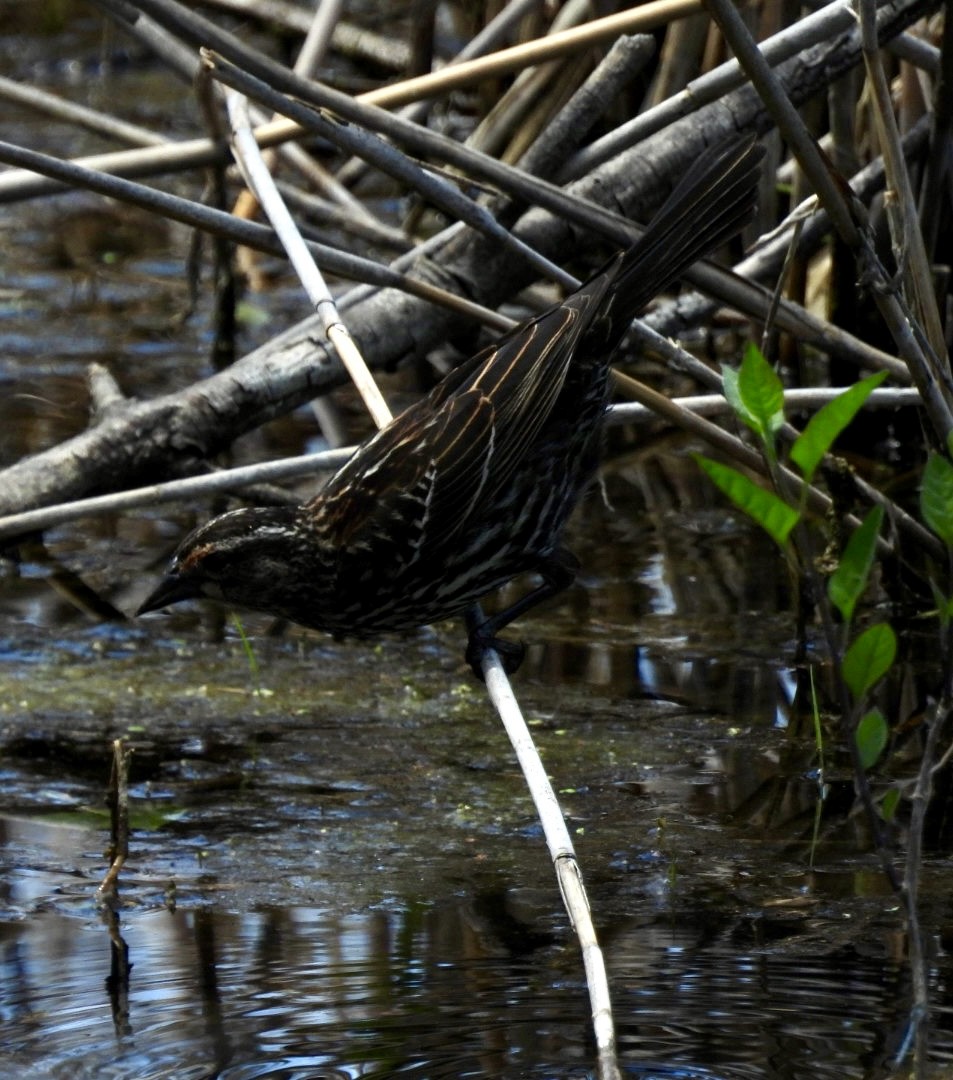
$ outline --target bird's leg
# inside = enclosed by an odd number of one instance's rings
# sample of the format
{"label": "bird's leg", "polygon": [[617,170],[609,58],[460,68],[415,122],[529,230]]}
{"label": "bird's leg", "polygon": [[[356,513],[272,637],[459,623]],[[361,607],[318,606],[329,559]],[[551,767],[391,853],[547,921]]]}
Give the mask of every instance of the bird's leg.
{"label": "bird's leg", "polygon": [[516,671],[522,662],[525,652],[524,644],[511,642],[496,636],[501,630],[527,611],[569,587],[574,580],[579,567],[578,560],[566,548],[558,548],[549,556],[540,561],[536,569],[543,580],[541,584],[505,609],[477,624],[470,608],[466,616],[468,635],[466,658],[477,677],[482,679],[482,654],[488,648],[492,648],[499,654],[505,671],[510,674]]}

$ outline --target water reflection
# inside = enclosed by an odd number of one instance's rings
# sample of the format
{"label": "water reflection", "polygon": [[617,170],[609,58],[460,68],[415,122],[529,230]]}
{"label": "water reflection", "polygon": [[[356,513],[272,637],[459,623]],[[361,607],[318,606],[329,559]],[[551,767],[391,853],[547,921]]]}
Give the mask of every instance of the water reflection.
{"label": "water reflection", "polygon": [[[126,921],[132,968],[127,1017],[114,1014],[104,983],[109,974],[108,941],[99,921],[46,913],[4,933],[1,1008],[6,1070],[25,1065],[37,1076],[182,1077],[481,1077],[586,1076],[587,1020],[572,947],[564,940],[513,953],[475,896],[464,896],[404,909],[342,916],[326,909],[294,907],[239,914],[219,909],[140,912]],[[889,956],[865,955],[850,947],[805,955],[777,940],[752,948],[738,919],[673,922],[669,918],[630,919],[604,931],[614,988],[622,1055],[635,1075],[750,1077],[860,1077],[889,1050],[888,1042],[905,990],[902,965]],[[953,1059],[953,1038],[947,1030],[937,1037],[937,1058]]]}

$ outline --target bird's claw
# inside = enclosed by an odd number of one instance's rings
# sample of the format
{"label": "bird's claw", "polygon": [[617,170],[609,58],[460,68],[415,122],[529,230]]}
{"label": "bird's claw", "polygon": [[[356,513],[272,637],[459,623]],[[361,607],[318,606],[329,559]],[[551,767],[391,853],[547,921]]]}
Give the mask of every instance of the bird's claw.
{"label": "bird's claw", "polygon": [[507,675],[511,675],[517,671],[525,657],[525,645],[521,642],[514,642],[494,636],[485,625],[475,628],[470,634],[466,651],[466,660],[478,679],[485,682],[482,663],[484,654],[488,648],[496,652]]}

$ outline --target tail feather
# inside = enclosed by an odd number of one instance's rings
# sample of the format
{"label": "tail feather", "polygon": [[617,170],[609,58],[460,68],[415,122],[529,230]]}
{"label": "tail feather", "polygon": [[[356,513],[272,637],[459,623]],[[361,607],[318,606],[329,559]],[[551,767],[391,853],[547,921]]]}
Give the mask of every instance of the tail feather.
{"label": "tail feather", "polygon": [[630,322],[656,294],[668,286],[696,262],[733,237],[753,215],[763,149],[750,139],[720,147],[703,157],[676,188],[640,238],[626,251],[613,283],[608,313],[613,323],[613,337],[621,336]]}

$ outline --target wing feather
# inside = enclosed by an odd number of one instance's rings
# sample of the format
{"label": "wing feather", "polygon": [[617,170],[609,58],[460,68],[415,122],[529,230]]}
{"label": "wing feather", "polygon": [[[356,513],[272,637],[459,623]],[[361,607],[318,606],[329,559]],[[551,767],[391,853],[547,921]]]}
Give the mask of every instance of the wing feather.
{"label": "wing feather", "polygon": [[582,289],[484,350],[362,446],[307,506],[314,526],[328,541],[342,546],[358,539],[358,530],[415,529],[421,520],[427,520],[436,537],[451,538],[512,478],[548,418],[566,380],[567,373],[581,341],[602,310],[619,265],[617,258]]}

